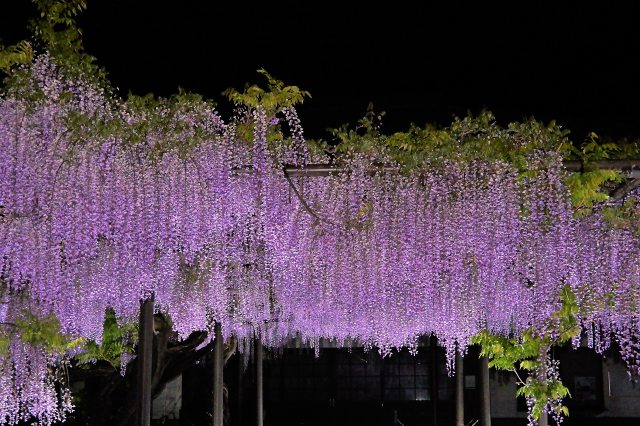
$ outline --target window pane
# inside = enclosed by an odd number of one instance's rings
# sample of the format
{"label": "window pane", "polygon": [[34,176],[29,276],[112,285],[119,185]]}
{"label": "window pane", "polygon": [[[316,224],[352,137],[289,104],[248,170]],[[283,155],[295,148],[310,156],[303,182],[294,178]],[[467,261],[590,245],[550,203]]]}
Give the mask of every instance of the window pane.
{"label": "window pane", "polygon": [[400,376],[400,387],[405,388],[413,388],[415,387],[415,383],[414,376],[412,375],[402,375],[404,376]]}

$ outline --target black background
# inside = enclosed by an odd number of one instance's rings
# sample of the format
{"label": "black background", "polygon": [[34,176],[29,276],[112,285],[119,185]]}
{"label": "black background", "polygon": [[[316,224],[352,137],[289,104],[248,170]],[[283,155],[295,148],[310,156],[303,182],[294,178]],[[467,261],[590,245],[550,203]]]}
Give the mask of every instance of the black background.
{"label": "black background", "polygon": [[[179,86],[217,101],[224,113],[226,107],[221,92],[231,86],[241,89],[246,82],[263,82],[254,70],[263,67],[276,77],[311,92],[313,97],[300,110],[307,137],[330,138],[327,128],[358,121],[371,100],[377,110],[387,111],[383,131],[390,132],[406,129],[410,123],[448,123],[453,116],[490,108],[502,124],[532,116],[545,121],[553,119],[572,131],[573,139],[580,141],[590,131],[616,138],[640,138],[638,67],[640,48],[639,16],[632,2],[602,2],[594,7],[581,2],[494,2],[424,2],[389,1],[381,3],[286,1],[279,2],[195,1],[88,0],[89,8],[79,19],[88,52],[96,56],[122,93],[171,95]],[[28,0],[8,0],[0,12],[0,36],[6,45],[27,36],[26,21],[36,12]]]}

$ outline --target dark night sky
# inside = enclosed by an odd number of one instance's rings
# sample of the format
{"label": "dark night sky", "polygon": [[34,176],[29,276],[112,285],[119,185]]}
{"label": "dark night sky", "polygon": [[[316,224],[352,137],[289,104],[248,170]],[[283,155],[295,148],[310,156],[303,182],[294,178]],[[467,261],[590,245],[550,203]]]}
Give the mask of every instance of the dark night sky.
{"label": "dark night sky", "polygon": [[[172,94],[179,86],[222,102],[221,91],[230,86],[241,88],[245,82],[261,82],[254,70],[263,67],[278,78],[312,92],[312,97],[300,110],[308,137],[328,137],[325,129],[346,122],[354,123],[365,111],[369,101],[387,113],[383,130],[390,132],[405,129],[410,123],[449,122],[452,116],[489,108],[504,123],[533,115],[545,121],[553,119],[573,131],[574,139],[581,139],[589,130],[614,137],[640,137],[640,87],[637,81],[640,52],[640,28],[637,10],[626,2],[588,6],[581,2],[513,4],[434,2],[419,7],[413,2],[384,2],[381,8],[368,1],[353,6],[346,3],[291,1],[287,2],[193,1],[89,0],[89,10],[80,18],[87,50],[98,58],[122,92]],[[26,35],[25,24],[33,10],[27,0],[11,0],[16,9],[8,13],[6,5],[0,18],[0,37],[8,44]]]}

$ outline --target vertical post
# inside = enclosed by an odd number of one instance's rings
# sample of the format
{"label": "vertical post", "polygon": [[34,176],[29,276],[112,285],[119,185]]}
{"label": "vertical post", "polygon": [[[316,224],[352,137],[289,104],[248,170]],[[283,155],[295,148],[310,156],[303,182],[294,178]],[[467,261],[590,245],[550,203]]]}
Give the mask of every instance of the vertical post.
{"label": "vertical post", "polygon": [[214,330],[215,335],[214,348],[214,361],[213,406],[213,426],[223,426],[223,379],[224,357],[224,344],[220,324],[216,322]]}
{"label": "vertical post", "polygon": [[243,423],[242,418],[242,413],[243,409],[242,405],[243,399],[243,378],[244,368],[242,355],[238,350],[236,354],[237,360],[237,385],[236,396],[235,413],[232,413],[232,418],[236,419],[234,422],[235,426],[242,426]]}
{"label": "vertical post", "polygon": [[431,391],[432,413],[432,425],[437,426],[438,422],[438,402],[439,398],[438,391],[438,375],[439,375],[437,351],[437,339],[435,335],[431,335],[430,343],[431,355]]}
{"label": "vertical post", "polygon": [[538,426],[548,426],[548,415],[546,412],[542,412],[544,413],[541,413],[539,418],[538,421]]}
{"label": "vertical post", "polygon": [[151,402],[152,356],[153,338],[154,332],[153,327],[154,319],[153,315],[154,311],[154,298],[152,294],[148,299],[141,300],[139,326],[138,359],[137,386],[136,417],[136,426],[149,426],[151,414]]}
{"label": "vertical post", "polygon": [[480,426],[491,426],[490,400],[490,391],[489,376],[488,357],[482,356],[480,359]]}
{"label": "vertical post", "polygon": [[256,370],[255,368],[256,376],[256,406],[257,410],[256,415],[256,426],[263,426],[264,411],[263,408],[263,346],[259,338],[255,338],[255,360]]}
{"label": "vertical post", "polygon": [[[548,346],[543,345],[540,349],[539,358],[542,364],[540,368],[536,373],[538,379],[544,383],[547,379],[547,363],[546,365],[549,350]],[[548,415],[544,410],[540,415],[538,421],[538,426],[548,426]]]}
{"label": "vertical post", "polygon": [[455,400],[455,414],[456,418],[455,423],[456,426],[464,426],[464,364],[463,357],[460,353],[456,351],[455,372],[456,377]]}

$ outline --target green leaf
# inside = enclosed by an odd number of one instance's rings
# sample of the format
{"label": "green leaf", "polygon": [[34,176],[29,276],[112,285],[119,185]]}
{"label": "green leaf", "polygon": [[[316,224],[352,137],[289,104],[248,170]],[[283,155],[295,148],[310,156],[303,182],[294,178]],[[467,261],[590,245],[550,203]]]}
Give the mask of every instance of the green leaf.
{"label": "green leaf", "polygon": [[520,368],[526,370],[534,370],[540,365],[539,362],[530,360],[524,360],[520,362]]}

